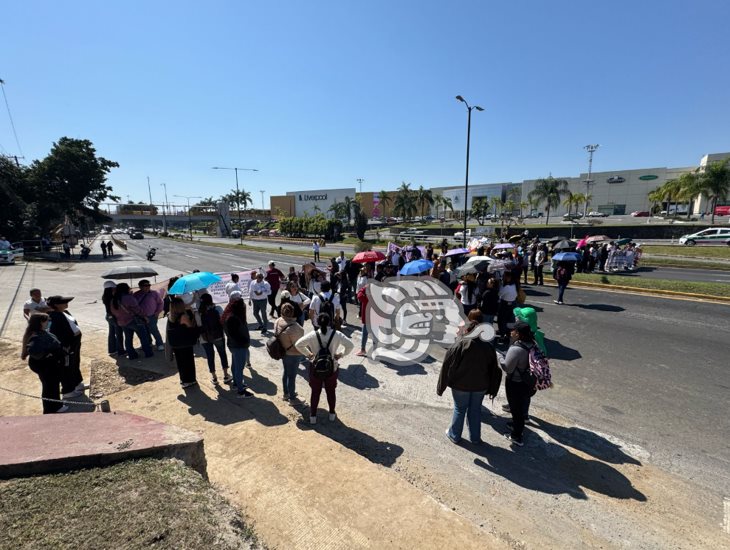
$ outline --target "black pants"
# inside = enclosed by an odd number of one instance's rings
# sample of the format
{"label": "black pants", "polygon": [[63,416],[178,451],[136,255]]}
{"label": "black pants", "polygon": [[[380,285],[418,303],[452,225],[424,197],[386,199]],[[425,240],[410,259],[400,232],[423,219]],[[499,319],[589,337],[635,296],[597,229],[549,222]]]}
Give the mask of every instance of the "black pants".
{"label": "black pants", "polygon": [[272,290],[272,293],[267,297],[268,303],[270,307],[270,315],[273,316],[274,312],[278,316],[280,316],[280,309],[276,305],[276,296],[278,292],[278,288],[276,291]]}
{"label": "black pants", "polygon": [[194,348],[192,346],[186,347],[174,348],[174,354],[179,373],[180,380],[181,384],[191,383],[196,382],[196,378],[194,352]]}
{"label": "black pants", "polygon": [[44,359],[38,360],[30,358],[29,363],[30,369],[38,375],[42,385],[42,392],[41,394],[44,399],[52,399],[56,401],[44,401],[42,402],[43,414],[50,414],[55,413],[61,408],[62,404],[60,403],[61,395],[60,391],[62,362],[58,357],[52,356]]}
{"label": "black pants", "polygon": [[515,321],[513,310],[515,306],[515,302],[510,302],[500,301],[499,306],[497,323],[498,321],[498,329],[502,337],[508,337],[510,332],[506,325]]}
{"label": "black pants", "polygon": [[71,393],[83,380],[80,368],[80,360],[81,334],[73,340],[67,355],[68,359],[68,364],[61,367],[61,375],[62,394]]}
{"label": "black pants", "polygon": [[544,283],[543,271],[544,267],[543,265],[536,265],[535,267],[534,276],[534,280],[533,284],[536,285],[543,285]]}
{"label": "black pants", "polygon": [[525,422],[525,411],[529,410],[529,405],[533,391],[525,384],[521,382],[515,382],[508,379],[505,382],[506,394],[513,420],[512,437],[516,439],[522,439]]}

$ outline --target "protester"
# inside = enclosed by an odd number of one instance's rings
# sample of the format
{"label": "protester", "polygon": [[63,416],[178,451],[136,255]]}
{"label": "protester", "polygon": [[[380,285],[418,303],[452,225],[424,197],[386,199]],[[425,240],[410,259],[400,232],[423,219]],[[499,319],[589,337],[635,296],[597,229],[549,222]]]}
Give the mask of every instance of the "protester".
{"label": "protester", "polygon": [[512,278],[512,274],[506,271],[503,276],[503,284],[499,291],[498,328],[500,336],[506,341],[509,336],[509,332],[507,324],[514,322],[513,308],[516,304],[517,296],[517,290]]}
{"label": "protester", "polygon": [[232,273],[230,277],[231,277],[230,281],[225,285],[225,289],[226,295],[230,297],[231,293],[235,291],[240,291],[242,290],[239,284],[239,275],[236,273]]}
{"label": "protester", "polygon": [[342,326],[347,326],[347,304],[349,300],[350,285],[345,271],[340,271],[333,278],[334,282],[333,291],[337,294],[342,312]]}
{"label": "protester", "polygon": [[150,342],[151,340],[147,328],[147,319],[134,297],[130,292],[129,284],[121,283],[116,286],[113,298],[111,302],[110,311],[115,318],[119,326],[123,329],[124,335],[124,347],[127,353],[128,358],[133,360],[138,358],[138,352],[135,350],[133,338],[136,333],[140,341],[146,359],[154,355]]}
{"label": "protester", "polygon": [[225,337],[221,317],[223,311],[221,307],[213,304],[212,296],[208,293],[203,293],[200,299],[200,308],[199,312],[201,320],[201,344],[205,352],[212,383],[218,386],[218,381],[215,369],[215,353],[217,350],[223,372],[223,382],[227,384],[231,383],[232,379],[229,373],[229,366],[225,343]]}
{"label": "protester", "polygon": [[468,274],[463,277],[460,283],[455,290],[455,294],[462,304],[465,315],[468,315],[471,310],[477,307],[478,291],[474,275],[472,274]]}
{"label": "protester", "polygon": [[558,287],[558,298],[553,302],[559,305],[563,305],[563,301],[564,293],[572,276],[568,262],[559,262],[557,268],[554,273],[554,279],[556,280]]}
{"label": "protester", "polygon": [[338,267],[338,272],[342,273],[345,269],[348,261],[345,255],[344,251],[340,250],[339,255],[335,260],[336,263]]}
{"label": "protester", "polygon": [[359,291],[363,288],[368,284],[368,271],[367,267],[362,267],[359,272],[357,279],[356,286],[356,295],[359,295]]}
{"label": "protester", "polygon": [[483,316],[483,322],[493,326],[494,320],[499,312],[499,283],[495,278],[491,277],[487,280],[485,291],[480,295],[479,308]]}
{"label": "protester", "polygon": [[447,387],[451,388],[454,404],[454,411],[450,427],[446,431],[447,437],[454,443],[460,443],[465,417],[468,423],[469,437],[472,444],[479,445],[483,443],[481,439],[481,408],[485,394],[495,397],[501,384],[501,372],[499,368],[496,352],[492,344],[477,337],[467,336],[483,321],[480,310],[472,310],[469,315],[465,332],[447,352],[443,362],[437,386],[437,395],[441,396]]}
{"label": "protester", "polygon": [[287,286],[288,284],[289,283],[294,282],[298,283],[299,279],[299,275],[296,270],[295,266],[290,266],[289,271],[287,275]]}
{"label": "protester", "polygon": [[42,386],[41,394],[43,398],[42,405],[43,414],[62,413],[68,411],[69,407],[61,402],[61,378],[65,356],[60,342],[54,335],[47,331],[49,316],[44,313],[36,313],[30,316],[22,341],[21,359],[28,359],[29,368],[38,375]]}
{"label": "protester", "polygon": [[320,247],[319,243],[315,240],[312,244],[313,256],[313,261],[315,262],[319,262],[320,260]]}
{"label": "protester", "polygon": [[544,286],[544,276],[543,272],[547,257],[545,245],[541,243],[537,246],[537,250],[535,254],[534,271],[534,278],[533,285]]}
{"label": "protester", "polygon": [[172,276],[168,281],[167,287],[167,291],[163,299],[163,317],[167,317],[169,312],[171,296],[168,292],[179,278],[178,276]]}
{"label": "protester", "polygon": [[274,325],[274,336],[278,338],[286,354],[282,357],[283,367],[282,385],[283,389],[283,400],[295,400],[297,396],[296,389],[296,378],[298,365],[302,359],[302,355],[295,345],[298,340],[302,337],[304,333],[303,329],[296,321],[296,316],[295,305],[288,303],[281,306],[281,316]]}
{"label": "protester", "polygon": [[152,346],[152,338],[154,338],[158,351],[164,351],[164,342],[158,327],[158,319],[164,308],[163,300],[157,291],[151,291],[151,285],[148,280],[144,279],[138,283],[139,290],[133,294],[137,301],[142,313],[147,320],[147,332],[149,336],[150,346]]}
{"label": "protester", "polygon": [[125,354],[124,347],[124,331],[118,324],[111,310],[111,305],[117,284],[112,281],[106,281],[103,286],[102,302],[105,307],[105,315],[108,325],[108,336],[107,340],[108,346],[108,354],[111,355],[123,356]]}
{"label": "protester", "polygon": [[187,308],[182,298],[178,297],[173,297],[170,302],[170,311],[168,317],[166,334],[169,346],[172,348],[178,370],[181,387],[185,389],[193,387],[197,385],[195,366],[194,347],[200,334],[200,329],[196,324],[194,316]]}
{"label": "protester", "polygon": [[23,313],[27,321],[33,313],[47,313],[51,311],[51,309],[42,297],[41,289],[36,288],[32,288],[29,293],[31,298],[25,302],[23,308]]}
{"label": "protester", "polygon": [[62,247],[63,253],[66,259],[70,259],[71,255],[71,248],[66,238],[64,238],[62,242]]}
{"label": "protester", "polygon": [[249,302],[253,307],[253,314],[259,324],[257,328],[263,334],[267,333],[268,323],[266,310],[268,302],[268,297],[272,294],[272,290],[270,284],[264,280],[264,275],[260,272],[256,274],[256,280],[251,283],[249,295]]}
{"label": "protester", "polygon": [[249,359],[250,336],[246,316],[246,306],[241,294],[234,291],[229,298],[229,303],[226,307],[221,318],[227,339],[227,344],[232,356],[232,367],[233,381],[236,387],[239,398],[252,398],[253,394],[249,392],[243,378],[243,370]]}
{"label": "protester", "polygon": [[362,357],[367,356],[366,347],[369,332],[367,320],[367,307],[369,299],[367,295],[367,284],[358,290],[357,298],[360,305],[360,319],[362,324],[361,341],[360,349],[355,355]]}
{"label": "protester", "polygon": [[283,272],[276,268],[274,261],[269,261],[265,277],[265,280],[270,284],[271,291],[267,298],[270,308],[271,308],[269,314],[273,320],[279,313],[276,303],[276,298],[281,286],[281,282],[286,282],[287,279]]}
{"label": "protester", "polygon": [[518,446],[523,446],[523,432],[531,397],[536,392],[530,384],[529,363],[529,350],[535,344],[534,337],[529,325],[521,320],[509,325],[511,342],[502,367],[505,372],[505,389],[510,411],[512,416],[511,433],[504,434],[513,443]]}
{"label": "protester", "polygon": [[111,241],[107,242],[107,252],[109,257],[113,257],[113,242],[110,240]]}
{"label": "protester", "polygon": [[101,250],[103,255],[103,259],[106,259],[108,254],[107,251],[107,244],[105,240],[103,239],[102,238],[100,245]]}
{"label": "protester", "polygon": [[68,399],[82,395],[85,389],[80,367],[81,331],[76,320],[68,311],[68,304],[74,298],[55,295],[47,299],[48,305],[51,309],[49,316],[50,325],[48,329],[59,341],[65,353],[64,364],[61,370],[61,378],[63,398]]}
{"label": "protester", "polygon": [[309,294],[313,296],[319,294],[321,290],[321,285],[322,279],[321,274],[319,270],[312,270],[308,287]]}
{"label": "protester", "polygon": [[333,292],[330,284],[327,280],[321,283],[321,292],[313,297],[310,306],[309,316],[314,328],[318,328],[318,320],[320,313],[326,313],[336,330],[341,324],[342,313],[339,296]]}
{"label": "protester", "polygon": [[[352,351],[354,344],[348,337],[331,327],[331,318],[326,312],[318,315],[316,329],[298,340],[295,345],[299,352],[309,358],[312,363],[310,370],[309,381],[311,389],[310,408],[310,424],[316,424],[317,416],[317,410],[322,389],[324,387],[327,397],[329,409],[329,420],[333,422],[336,418],[336,389],[339,369],[338,360]],[[321,377],[315,373],[320,358],[324,359],[327,355],[332,361],[331,374]]]}

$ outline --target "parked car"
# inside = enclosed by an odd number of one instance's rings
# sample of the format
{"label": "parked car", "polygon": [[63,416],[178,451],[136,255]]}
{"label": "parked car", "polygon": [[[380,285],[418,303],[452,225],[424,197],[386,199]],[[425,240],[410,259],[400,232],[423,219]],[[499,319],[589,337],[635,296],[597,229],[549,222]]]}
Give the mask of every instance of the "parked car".
{"label": "parked car", "polygon": [[527,218],[539,218],[543,217],[543,212],[534,211],[524,216]]}
{"label": "parked car", "polygon": [[564,220],[577,219],[581,219],[584,215],[581,213],[566,213],[562,216]]}
{"label": "parked car", "polygon": [[273,229],[268,232],[269,237],[276,237],[280,235],[279,231],[277,229]]}
{"label": "parked car", "polygon": [[730,205],[726,205],[728,206],[716,206],[714,212],[715,216],[725,216],[730,215]]}
{"label": "parked car", "polygon": [[269,234],[269,230],[267,229],[262,229],[258,231],[259,236],[268,236]]}
{"label": "parked car", "polygon": [[254,229],[249,229],[246,231],[246,235],[251,236],[257,235],[255,234],[258,232]]}
{"label": "parked car", "polygon": [[241,231],[237,229],[235,229],[231,231],[231,237],[234,238],[240,238],[241,234]]}
{"label": "parked car", "polygon": [[0,264],[15,264],[16,256],[14,250],[0,250]]}
{"label": "parked car", "polygon": [[679,243],[684,245],[691,246],[698,244],[721,244],[730,245],[730,228],[710,228],[696,233],[682,236],[679,240]]}
{"label": "parked car", "polygon": [[607,214],[603,212],[596,211],[592,211],[587,214],[588,217],[608,217],[608,214]]}
{"label": "parked car", "polygon": [[136,231],[132,233],[131,232],[130,238],[133,239],[137,240],[140,239],[144,239],[144,234],[140,231]]}
{"label": "parked car", "polygon": [[650,216],[650,212],[646,211],[633,211],[635,212],[631,212],[631,216],[634,217],[648,217]]}

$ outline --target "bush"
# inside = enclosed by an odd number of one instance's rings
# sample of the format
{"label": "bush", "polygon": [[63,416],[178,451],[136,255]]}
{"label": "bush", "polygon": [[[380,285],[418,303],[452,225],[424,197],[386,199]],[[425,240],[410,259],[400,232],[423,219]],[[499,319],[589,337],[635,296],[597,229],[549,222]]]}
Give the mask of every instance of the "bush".
{"label": "bush", "polygon": [[338,220],[327,219],[324,215],[320,214],[311,217],[297,218],[292,217],[280,219],[279,225],[281,233],[290,237],[323,237],[328,240],[334,240],[338,238],[342,231],[342,223]]}
{"label": "bush", "polygon": [[353,246],[354,252],[356,253],[368,251],[372,250],[372,244],[364,241],[362,240],[358,240]]}

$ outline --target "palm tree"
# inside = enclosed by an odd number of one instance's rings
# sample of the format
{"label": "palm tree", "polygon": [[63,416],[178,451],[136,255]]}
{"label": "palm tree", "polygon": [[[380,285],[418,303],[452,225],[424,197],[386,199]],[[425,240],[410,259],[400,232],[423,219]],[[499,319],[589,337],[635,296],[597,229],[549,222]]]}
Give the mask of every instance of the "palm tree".
{"label": "palm tree", "polygon": [[471,215],[476,218],[479,225],[484,225],[489,212],[489,205],[488,200],[484,197],[478,197],[473,200],[472,204]]}
{"label": "palm tree", "polygon": [[[568,191],[566,198],[563,200],[562,205],[566,207],[568,212],[569,218],[572,214],[572,208],[576,203],[575,196],[572,192]],[[576,211],[577,213],[577,209],[576,207]]]}
{"label": "palm tree", "polygon": [[346,208],[346,213],[348,227],[350,225],[352,217],[352,208],[353,204],[355,201],[348,196],[344,196],[344,204]]}
{"label": "palm tree", "polygon": [[529,203],[526,201],[520,201],[518,207],[519,205],[519,217],[522,218],[523,216],[523,211],[528,208],[529,208]]}
{"label": "palm tree", "polygon": [[546,225],[549,224],[550,209],[556,209],[560,202],[561,197],[568,193],[568,182],[564,179],[557,179],[550,176],[546,178],[537,179],[535,187],[527,196],[531,199],[537,199],[538,203],[545,201],[546,205]]}
{"label": "palm tree", "polygon": [[711,203],[711,224],[714,224],[715,215],[715,211],[718,201],[726,201],[730,192],[730,158],[723,161],[713,162],[708,166],[699,175],[698,187],[701,194],[707,198]]}
{"label": "palm tree", "polygon": [[402,216],[405,222],[412,217],[417,210],[416,205],[416,199],[413,192],[410,188],[410,184],[403,182],[396,192],[394,204],[394,211]]}
{"label": "palm tree", "polygon": [[452,199],[448,197],[442,196],[441,197],[441,203],[444,210],[444,214],[446,213],[446,209],[449,209],[453,218],[454,214],[454,211]]}
{"label": "palm tree", "polygon": [[393,199],[389,191],[381,190],[379,193],[379,201],[383,206],[383,217],[386,218],[386,207],[392,203]]}
{"label": "palm tree", "polygon": [[229,194],[222,196],[221,199],[227,202],[236,204],[237,211],[241,209],[241,206],[245,210],[248,204],[253,204],[250,192],[242,191],[237,191],[232,189]]}
{"label": "palm tree", "polygon": [[416,196],[417,204],[420,205],[421,211],[421,218],[423,221],[424,214],[424,210],[426,203],[430,206],[434,206],[434,198],[431,189],[426,189],[421,185],[417,191],[415,192]]}
{"label": "palm tree", "polygon": [[347,207],[346,203],[342,202],[335,202],[329,207],[328,212],[331,212],[334,218],[341,219],[347,216]]}
{"label": "palm tree", "polygon": [[657,188],[648,193],[647,197],[651,202],[650,213],[653,215],[657,210],[657,206],[663,199],[663,193],[661,188]]}

